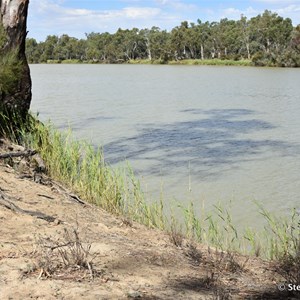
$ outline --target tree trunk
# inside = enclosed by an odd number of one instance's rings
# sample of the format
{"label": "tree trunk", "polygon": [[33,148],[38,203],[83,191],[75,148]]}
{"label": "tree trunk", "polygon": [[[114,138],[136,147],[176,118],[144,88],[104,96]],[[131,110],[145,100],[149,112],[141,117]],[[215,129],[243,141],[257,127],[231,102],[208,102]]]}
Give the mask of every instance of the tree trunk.
{"label": "tree trunk", "polygon": [[250,47],[249,43],[246,43],[247,55],[247,57],[250,61],[251,57],[250,52]]}
{"label": "tree trunk", "polygon": [[[29,110],[31,99],[31,80],[29,66],[25,54],[25,45],[27,32],[26,28],[29,0],[0,0],[0,25],[3,35],[2,40],[4,41],[0,50],[0,63],[6,61],[5,67],[9,68],[16,64],[20,66],[20,70],[19,74],[13,74],[15,75],[12,87],[8,89],[2,89],[0,84],[0,104],[4,109],[18,111],[21,115],[25,116]],[[13,59],[10,63],[7,63],[7,57],[13,57]]]}

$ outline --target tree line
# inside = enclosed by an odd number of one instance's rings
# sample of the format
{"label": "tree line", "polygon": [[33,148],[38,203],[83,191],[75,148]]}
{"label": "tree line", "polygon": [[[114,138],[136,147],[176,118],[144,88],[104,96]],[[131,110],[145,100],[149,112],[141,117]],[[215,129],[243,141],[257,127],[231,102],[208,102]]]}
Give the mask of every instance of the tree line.
{"label": "tree line", "polygon": [[293,27],[291,19],[282,17],[275,13],[267,10],[262,13],[248,20],[244,15],[237,21],[225,18],[217,22],[203,22],[199,20],[195,23],[184,22],[169,31],[154,27],[150,29],[119,29],[113,34],[107,32],[103,33],[90,32],[86,34],[86,39],[78,39],[64,34],[60,36],[50,35],[43,42],[38,42],[33,38],[28,38],[26,42],[26,52],[29,63],[61,62],[65,60],[78,62],[113,63],[122,63],[130,61],[145,60],[157,63],[167,63],[171,61],[179,61],[189,59],[193,60],[197,59],[204,60],[209,59],[238,60],[251,60],[256,66],[269,66],[300,67],[300,25]]}

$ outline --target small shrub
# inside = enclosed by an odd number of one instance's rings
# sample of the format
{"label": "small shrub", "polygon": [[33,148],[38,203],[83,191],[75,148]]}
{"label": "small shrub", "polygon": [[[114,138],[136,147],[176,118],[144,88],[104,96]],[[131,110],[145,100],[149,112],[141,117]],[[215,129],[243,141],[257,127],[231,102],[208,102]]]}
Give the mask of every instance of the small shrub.
{"label": "small shrub", "polygon": [[209,247],[209,261],[215,269],[217,271],[223,271],[223,270],[234,273],[240,272],[244,271],[246,265],[249,259],[249,257],[248,256],[242,264],[238,261],[236,253],[229,251],[220,251],[216,250],[213,253]]}
{"label": "small shrub", "polygon": [[191,261],[193,265],[198,266],[199,266],[202,259],[202,254],[197,248],[195,243],[193,242],[188,242],[186,246],[185,254]]}
{"label": "small shrub", "polygon": [[299,249],[299,253],[295,256],[294,257],[289,255],[290,256],[283,257],[279,262],[279,266],[277,269],[278,273],[279,273],[283,276],[287,283],[292,284],[298,285],[300,281],[300,247]]}
{"label": "small shrub", "polygon": [[90,279],[93,279],[98,273],[93,268],[92,262],[97,255],[97,253],[93,255],[91,253],[91,244],[82,242],[79,236],[79,233],[77,229],[70,230],[65,228],[62,239],[54,239],[50,237],[39,237],[37,241],[38,250],[37,253],[37,268],[41,270],[38,278],[45,277],[61,277],[62,275],[75,276],[79,272],[84,272],[89,274]]}
{"label": "small shrub", "polygon": [[183,243],[184,236],[180,227],[179,229],[175,219],[173,215],[172,214],[171,220],[171,224],[169,233],[169,237],[171,242],[172,243],[177,247],[182,247]]}
{"label": "small shrub", "polygon": [[183,241],[184,236],[183,236],[182,232],[175,227],[174,228],[173,226],[169,232],[169,236],[171,243],[172,243],[177,247],[182,247]]}

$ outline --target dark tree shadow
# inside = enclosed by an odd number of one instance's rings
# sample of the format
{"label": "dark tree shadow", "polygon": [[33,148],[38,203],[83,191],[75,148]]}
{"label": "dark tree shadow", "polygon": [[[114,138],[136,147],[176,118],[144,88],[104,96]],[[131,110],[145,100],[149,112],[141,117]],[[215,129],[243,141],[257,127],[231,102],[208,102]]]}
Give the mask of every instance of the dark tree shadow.
{"label": "dark tree shadow", "polygon": [[181,112],[192,116],[190,121],[177,122],[160,126],[150,124],[138,129],[138,134],[132,137],[124,138],[104,145],[106,159],[112,164],[125,160],[135,161],[140,160],[149,161],[150,168],[143,170],[136,170],[142,173],[157,175],[172,172],[178,167],[186,167],[191,166],[190,173],[194,177],[209,180],[221,175],[229,169],[239,168],[242,162],[265,159],[264,155],[268,153],[272,156],[288,156],[300,153],[299,147],[278,139],[256,139],[249,135],[257,132],[266,131],[276,128],[275,126],[258,118],[256,111],[244,109],[219,109],[209,110],[189,109]]}
{"label": "dark tree shadow", "polygon": [[262,300],[268,299],[272,300],[293,299],[300,299],[300,296],[290,293],[286,291],[279,291],[276,286],[264,287],[262,286],[260,290],[240,290],[232,284],[229,286],[226,285],[217,280],[214,280],[207,276],[199,278],[200,277],[187,277],[172,279],[168,284],[171,288],[180,292],[188,291],[195,292],[199,293],[199,295],[207,295],[214,296],[214,299],[219,299],[226,300],[233,299]]}

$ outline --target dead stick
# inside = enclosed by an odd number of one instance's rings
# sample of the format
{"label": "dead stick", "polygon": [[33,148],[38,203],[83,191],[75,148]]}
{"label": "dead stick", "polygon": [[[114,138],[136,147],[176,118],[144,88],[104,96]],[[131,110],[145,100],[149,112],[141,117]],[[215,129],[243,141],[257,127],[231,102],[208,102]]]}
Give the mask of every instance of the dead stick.
{"label": "dead stick", "polygon": [[25,150],[27,151],[11,152],[0,154],[0,159],[10,158],[17,157],[26,157],[35,155],[38,152],[35,150]]}
{"label": "dead stick", "polygon": [[[19,207],[12,202],[6,199],[5,198],[5,194],[2,192],[0,192],[0,205],[1,205],[13,211],[18,213],[30,215],[30,216],[38,218],[38,219],[42,219],[48,222],[53,222],[57,219],[55,217],[47,215],[41,212],[35,211],[25,210]],[[8,198],[16,200],[15,198],[11,197]]]}
{"label": "dead stick", "polygon": [[93,279],[93,273],[90,263],[87,261],[86,263],[88,267],[90,273],[90,277],[92,281]]}
{"label": "dead stick", "polygon": [[50,199],[56,199],[52,197],[44,194],[38,194],[40,193],[36,194],[41,197],[44,197]]}

